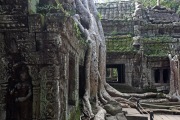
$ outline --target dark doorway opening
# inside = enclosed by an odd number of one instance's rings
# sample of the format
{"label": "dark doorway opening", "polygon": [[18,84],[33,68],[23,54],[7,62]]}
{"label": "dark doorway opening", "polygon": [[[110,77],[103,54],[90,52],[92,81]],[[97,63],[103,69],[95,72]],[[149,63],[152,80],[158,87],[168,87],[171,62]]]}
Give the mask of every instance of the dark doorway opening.
{"label": "dark doorway opening", "polygon": [[169,83],[170,79],[170,70],[167,68],[158,68],[154,69],[154,77],[155,83]]}
{"label": "dark doorway opening", "polygon": [[154,75],[155,83],[160,83],[160,70],[159,69],[155,69],[154,71]]}
{"label": "dark doorway opening", "polygon": [[170,70],[168,69],[163,69],[163,82],[165,83],[169,83],[170,77]]}
{"label": "dark doorway opening", "polygon": [[75,68],[75,57],[71,55],[70,54],[69,61],[69,72],[68,87],[68,104],[71,105],[75,105],[75,77],[76,79],[75,75],[75,71],[76,73]]}
{"label": "dark doorway opening", "polygon": [[162,28],[161,27],[158,31],[158,32],[160,35],[164,35],[165,34],[165,30]]}
{"label": "dark doorway opening", "polygon": [[85,70],[84,66],[81,66],[80,64],[79,69],[79,97],[82,98],[83,98],[85,91]]}
{"label": "dark doorway opening", "polygon": [[121,83],[125,83],[125,64],[113,64],[109,65],[106,65],[106,78],[107,82],[114,82]]}

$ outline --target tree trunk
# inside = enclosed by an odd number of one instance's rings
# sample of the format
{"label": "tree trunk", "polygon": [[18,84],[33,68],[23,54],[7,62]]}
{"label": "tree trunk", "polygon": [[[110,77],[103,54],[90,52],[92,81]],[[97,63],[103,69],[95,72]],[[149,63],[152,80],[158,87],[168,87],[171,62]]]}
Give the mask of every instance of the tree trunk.
{"label": "tree trunk", "polygon": [[160,6],[160,0],[157,0],[157,6]]}
{"label": "tree trunk", "polygon": [[176,54],[173,58],[171,55],[171,54],[168,55],[170,62],[170,90],[169,94],[172,96],[177,96],[177,97],[179,100],[180,102],[180,98],[179,94],[180,90],[179,85],[180,85],[179,74],[179,61],[177,56]]}
{"label": "tree trunk", "polygon": [[[77,24],[81,32],[85,37],[85,41],[88,45],[88,49],[86,54],[85,63],[85,79],[86,83],[85,88],[85,93],[83,99],[83,113],[90,118],[94,118],[94,120],[104,120],[105,118],[106,110],[102,106],[111,101],[116,101],[120,102],[122,106],[126,106],[137,107],[135,106],[137,105],[130,101],[132,97],[137,98],[137,100],[140,98],[152,97],[156,97],[159,93],[132,94],[130,94],[122,93],[116,90],[108,84],[106,82],[106,48],[104,35],[101,23],[93,0],[74,0],[75,10],[76,8],[76,14],[72,17]],[[169,98],[169,96],[164,95],[164,97]],[[97,111],[94,115],[94,110]],[[72,0],[71,3],[72,5]]]}

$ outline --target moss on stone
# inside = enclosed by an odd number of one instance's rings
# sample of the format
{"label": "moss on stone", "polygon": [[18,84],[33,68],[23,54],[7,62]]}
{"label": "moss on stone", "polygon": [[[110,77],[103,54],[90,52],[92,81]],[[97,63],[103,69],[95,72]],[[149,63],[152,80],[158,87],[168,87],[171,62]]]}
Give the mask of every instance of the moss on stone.
{"label": "moss on stone", "polygon": [[143,40],[144,54],[150,56],[167,56],[167,55],[170,51],[169,44],[171,41],[170,42],[171,38],[172,37],[166,36],[159,36],[161,37],[157,37],[143,38]]}
{"label": "moss on stone", "polygon": [[132,45],[133,41],[132,37],[128,36],[121,36],[117,37],[107,38],[106,43],[108,52],[129,52],[133,51],[133,47]]}
{"label": "moss on stone", "polygon": [[36,13],[37,9],[36,7],[39,2],[39,0],[28,0],[28,8],[29,14],[33,14]]}
{"label": "moss on stone", "polygon": [[80,119],[81,111],[80,106],[78,106],[74,112],[70,113],[70,115],[69,120],[79,120]]}

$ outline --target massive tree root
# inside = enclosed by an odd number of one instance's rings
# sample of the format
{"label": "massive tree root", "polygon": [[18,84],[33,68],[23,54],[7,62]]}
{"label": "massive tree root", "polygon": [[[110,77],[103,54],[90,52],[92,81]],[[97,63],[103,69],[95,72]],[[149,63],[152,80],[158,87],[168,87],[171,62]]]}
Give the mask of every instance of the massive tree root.
{"label": "massive tree root", "polygon": [[[85,83],[86,81],[85,93],[83,99],[83,111],[89,118],[93,118],[94,117],[94,120],[102,120],[105,118],[106,110],[102,109],[104,108],[99,105],[105,104],[109,101],[116,101],[110,95],[105,88],[105,79],[106,51],[105,41],[101,24],[94,4],[93,1],[89,1],[85,0],[81,1],[82,0],[75,0],[76,8],[78,14],[74,15],[73,17],[74,21],[78,24],[79,27],[81,32],[82,32],[86,39],[86,43],[88,44],[88,49],[86,54],[85,63]],[[93,101],[95,105],[96,104],[97,113],[94,115],[92,105]],[[101,102],[96,102],[99,101]]]}
{"label": "massive tree root", "polygon": [[[83,112],[86,116],[90,118],[94,118],[94,120],[103,120],[105,119],[106,111],[103,107],[104,105],[108,104],[113,101],[115,102],[119,102],[121,106],[128,107],[136,107],[136,102],[140,100],[141,99],[153,97],[153,98],[158,96],[159,94],[158,93],[130,94],[122,93],[118,91],[109,85],[106,81],[106,48],[104,35],[101,23],[99,18],[98,17],[98,13],[94,4],[93,0],[75,0],[74,3],[75,3],[76,13],[73,17],[74,20],[77,24],[79,28],[86,40],[87,45],[88,47],[85,60],[85,83],[86,81],[85,89],[85,93],[83,99]],[[167,95],[163,94],[163,97],[167,99],[171,99],[172,98]],[[95,110],[96,112],[93,111]]]}

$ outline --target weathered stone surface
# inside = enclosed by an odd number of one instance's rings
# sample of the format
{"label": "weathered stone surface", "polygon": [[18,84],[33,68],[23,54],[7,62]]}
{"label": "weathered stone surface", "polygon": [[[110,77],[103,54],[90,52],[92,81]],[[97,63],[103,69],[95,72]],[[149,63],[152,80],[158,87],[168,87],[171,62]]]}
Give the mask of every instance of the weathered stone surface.
{"label": "weathered stone surface", "polygon": [[43,78],[42,81],[53,80],[51,81],[55,80],[59,80],[60,78],[60,66],[56,65],[52,65],[50,66],[50,65],[43,68],[41,68],[40,75],[41,78]]}
{"label": "weathered stone surface", "polygon": [[[0,57],[1,59],[0,66],[1,67],[0,72],[0,120],[6,120],[6,102],[5,97],[7,93],[8,79],[13,76],[12,66],[19,62],[24,62],[28,66],[30,74],[32,78],[33,90],[33,109],[32,113],[33,119],[64,120],[68,120],[68,115],[70,114],[68,110],[69,103],[68,96],[73,96],[74,103],[73,106],[74,111],[77,108],[79,100],[78,82],[79,71],[78,67],[80,59],[84,61],[84,57],[85,53],[80,46],[80,41],[78,41],[74,28],[73,20],[61,13],[50,13],[43,16],[39,14],[31,14],[36,12],[36,5],[38,2],[51,4],[55,3],[56,4],[55,0],[51,1],[47,0],[0,0]],[[71,81],[72,85],[68,85],[68,81],[71,74],[75,75]],[[75,64],[74,65],[73,71],[69,72],[71,69],[71,64]],[[73,56],[73,60],[70,63],[69,58]],[[71,3],[72,0],[67,1]],[[82,67],[85,63],[83,61]],[[66,9],[70,11],[70,8]],[[68,88],[73,87],[70,89]]]}
{"label": "weathered stone surface", "polygon": [[36,50],[36,45],[35,41],[34,37],[35,39],[35,34],[26,32],[10,32],[12,33],[7,33],[6,36],[6,40],[8,41],[15,40],[17,45],[18,49],[24,52],[35,52]]}
{"label": "weathered stone surface", "polygon": [[118,120],[127,120],[127,119],[124,115],[123,113],[119,113],[116,115],[117,119]]}
{"label": "weathered stone surface", "polygon": [[119,113],[114,116],[109,116],[104,119],[107,120],[127,120],[123,113]]}
{"label": "weathered stone surface", "polygon": [[41,85],[41,92],[40,97],[41,95],[40,99],[41,103],[39,104],[41,104],[41,108],[40,108],[42,113],[41,113],[43,118],[56,119],[58,119],[60,116],[59,112],[61,108],[60,107],[60,103],[59,99],[60,101],[59,86],[59,81],[57,80],[50,81],[46,81],[42,80]]}
{"label": "weathered stone surface", "polygon": [[127,21],[121,20],[102,20],[102,24],[104,29],[104,33],[107,35],[111,35],[124,34],[133,34],[133,30],[134,22],[131,20],[125,20]]}
{"label": "weathered stone surface", "polygon": [[0,14],[3,15],[8,14],[13,15],[17,14],[22,15],[26,15],[27,13],[28,0],[1,0],[0,2],[1,2],[0,6],[1,10],[0,8]]}
{"label": "weathered stone surface", "polygon": [[46,22],[49,24],[46,24],[46,28],[47,32],[56,32],[60,31],[63,26],[62,22],[63,24],[63,22],[66,18],[66,16],[64,14],[60,13],[55,13],[53,14],[52,12],[51,14],[47,14],[46,18]]}
{"label": "weathered stone surface", "polygon": [[4,109],[6,105],[4,104],[0,104],[0,110],[1,120],[6,120],[6,113],[5,109]]}
{"label": "weathered stone surface", "polygon": [[107,112],[108,113],[112,115],[115,115],[122,112],[122,108],[118,102],[114,101],[111,101],[107,103],[104,107],[104,108]]}
{"label": "weathered stone surface", "polygon": [[28,21],[29,25],[28,23],[29,27],[29,31],[32,32],[41,32],[45,29],[43,27],[45,26],[43,26],[45,21],[43,20],[45,19],[43,15],[39,14],[32,14],[28,16]]}
{"label": "weathered stone surface", "polygon": [[60,34],[56,33],[37,33],[36,36],[36,41],[38,44],[38,51],[47,51],[51,52],[55,51],[54,52],[58,50],[62,44],[62,39]]}
{"label": "weathered stone surface", "polygon": [[13,31],[24,31],[22,32],[28,31],[28,20],[26,15],[0,15],[0,32]]}
{"label": "weathered stone surface", "polygon": [[144,116],[140,114],[138,115],[134,115],[136,116],[130,115],[128,115],[126,116],[127,120],[148,120],[148,117],[146,116]]}
{"label": "weathered stone surface", "polygon": [[55,64],[59,63],[58,60],[58,51],[60,48],[62,44],[62,42],[61,35],[56,33],[40,33],[36,34],[36,44],[37,44],[36,46],[37,52],[38,50],[41,55],[40,56],[40,60],[43,61],[44,64]]}
{"label": "weathered stone surface", "polygon": [[106,117],[106,120],[117,120],[116,116],[108,116],[110,117]]}
{"label": "weathered stone surface", "polygon": [[[63,120],[67,120],[67,115],[69,114],[68,107],[68,90],[72,90],[74,90],[70,92],[73,97],[74,103],[74,110],[78,105],[79,98],[78,91],[78,77],[77,79],[79,73],[78,68],[79,61],[84,59],[84,55],[85,55],[79,46],[79,43],[75,37],[75,34],[73,30],[72,20],[66,21],[67,27],[62,26],[62,22],[58,16],[46,19],[52,22],[51,23],[45,22],[46,26],[48,26],[49,32],[42,32],[41,25],[42,20],[39,15],[32,15],[25,18],[31,20],[27,24],[27,28],[17,27],[12,28],[0,27],[0,32],[4,33],[0,34],[0,55],[1,59],[0,68],[0,91],[1,89],[0,97],[3,99],[0,99],[0,119],[5,120],[6,114],[5,100],[4,96],[6,95],[7,86],[7,82],[8,78],[12,75],[11,67],[18,62],[25,62],[29,69],[31,77],[32,75],[33,91],[33,118],[38,119],[43,119],[56,120],[58,119]],[[5,25],[14,23],[18,24],[22,22],[18,15],[0,15],[1,17],[0,25],[7,24]],[[73,72],[74,76],[71,82],[73,83],[73,89],[68,89],[68,80],[70,75],[69,71],[71,64],[74,64]],[[54,20],[59,24],[58,29],[58,34],[56,30],[57,26],[56,25],[52,26],[47,24],[54,24]],[[63,37],[60,30],[64,30],[65,27],[66,29],[64,32]],[[73,60],[69,63],[69,58],[73,56]],[[5,83],[3,88],[1,83]],[[27,31],[29,25],[29,32]],[[72,42],[72,44],[69,43]],[[80,53],[81,50],[81,56]]]}

